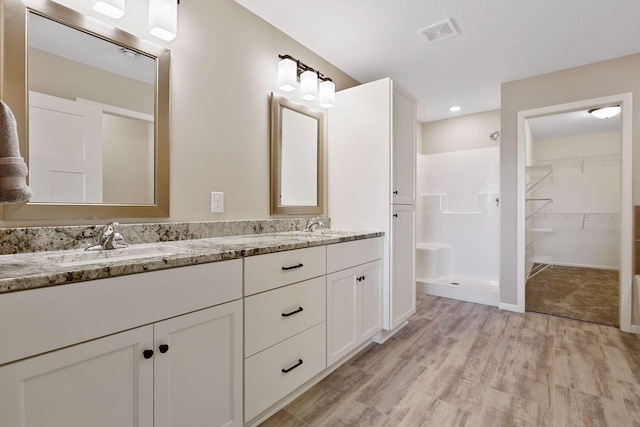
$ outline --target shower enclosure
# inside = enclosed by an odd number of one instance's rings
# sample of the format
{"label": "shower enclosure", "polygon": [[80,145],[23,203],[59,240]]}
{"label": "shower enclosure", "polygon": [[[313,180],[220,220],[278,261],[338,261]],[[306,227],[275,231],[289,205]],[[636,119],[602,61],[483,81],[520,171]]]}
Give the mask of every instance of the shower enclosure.
{"label": "shower enclosure", "polygon": [[424,293],[497,306],[499,302],[500,217],[499,170],[499,147],[429,155],[418,155],[417,164],[417,261],[416,272],[419,289]]}

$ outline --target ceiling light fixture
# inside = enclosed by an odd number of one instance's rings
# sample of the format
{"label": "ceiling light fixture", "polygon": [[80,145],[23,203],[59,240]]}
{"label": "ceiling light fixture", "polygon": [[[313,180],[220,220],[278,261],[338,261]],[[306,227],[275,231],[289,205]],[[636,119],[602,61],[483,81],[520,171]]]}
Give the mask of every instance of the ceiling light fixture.
{"label": "ceiling light fixture", "polygon": [[[321,73],[289,55],[279,55],[280,60],[278,63],[278,88],[283,91],[290,92],[296,89],[297,86],[298,76],[300,81],[300,94],[303,100],[311,101],[317,98],[321,107],[326,108],[332,108],[335,104],[335,85],[331,79]],[[318,86],[318,80],[320,80],[320,84]]]}
{"label": "ceiling light fixture", "polygon": [[601,107],[588,110],[588,113],[599,119],[607,119],[615,116],[620,113],[621,109],[620,105],[614,105],[616,106]]}
{"label": "ceiling light fixture", "polygon": [[177,7],[179,3],[179,0],[149,0],[149,33],[158,38],[167,41],[173,40],[177,34]]}
{"label": "ceiling light fixture", "polygon": [[125,0],[92,0],[92,9],[102,14],[114,19],[119,19],[124,15],[125,11]]}
{"label": "ceiling light fixture", "polygon": [[461,107],[459,106],[453,106],[449,108],[449,111],[452,112],[457,112],[461,110]]}

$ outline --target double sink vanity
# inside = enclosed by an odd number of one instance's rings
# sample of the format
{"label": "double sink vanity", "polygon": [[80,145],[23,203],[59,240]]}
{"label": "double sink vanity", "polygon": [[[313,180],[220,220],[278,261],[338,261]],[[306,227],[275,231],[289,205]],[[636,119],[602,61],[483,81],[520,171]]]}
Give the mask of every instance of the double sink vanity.
{"label": "double sink vanity", "polygon": [[136,426],[205,425],[209,426],[256,425],[315,384],[371,342],[382,329],[382,281],[383,233],[319,230],[311,233],[291,232],[184,240],[131,246],[127,248],[94,252],[75,250],[28,253],[0,256],[0,408],[3,425],[60,426]]}

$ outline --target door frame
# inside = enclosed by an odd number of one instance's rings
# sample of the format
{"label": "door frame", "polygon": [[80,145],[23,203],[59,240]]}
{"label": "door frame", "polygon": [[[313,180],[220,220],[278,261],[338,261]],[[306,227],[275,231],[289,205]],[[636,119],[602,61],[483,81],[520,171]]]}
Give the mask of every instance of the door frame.
{"label": "door frame", "polygon": [[526,119],[547,115],[570,112],[614,104],[621,104],[621,126],[620,175],[621,179],[619,244],[620,252],[619,268],[620,280],[620,330],[627,332],[640,332],[640,327],[632,325],[633,238],[633,199],[632,187],[633,159],[632,155],[633,143],[632,137],[633,105],[632,92],[620,94],[519,111],[517,115],[517,266],[517,311],[525,312],[525,297],[526,273],[525,269],[526,255],[526,221],[525,216],[526,180],[525,176],[526,158],[526,140],[525,125]]}

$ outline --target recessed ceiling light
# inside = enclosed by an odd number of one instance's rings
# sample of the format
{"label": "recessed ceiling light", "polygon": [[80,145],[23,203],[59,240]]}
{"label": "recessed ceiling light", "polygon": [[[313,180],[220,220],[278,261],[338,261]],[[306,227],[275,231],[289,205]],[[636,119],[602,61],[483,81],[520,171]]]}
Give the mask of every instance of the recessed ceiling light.
{"label": "recessed ceiling light", "polygon": [[449,111],[453,112],[457,112],[461,110],[461,107],[459,106],[453,106],[449,108]]}

